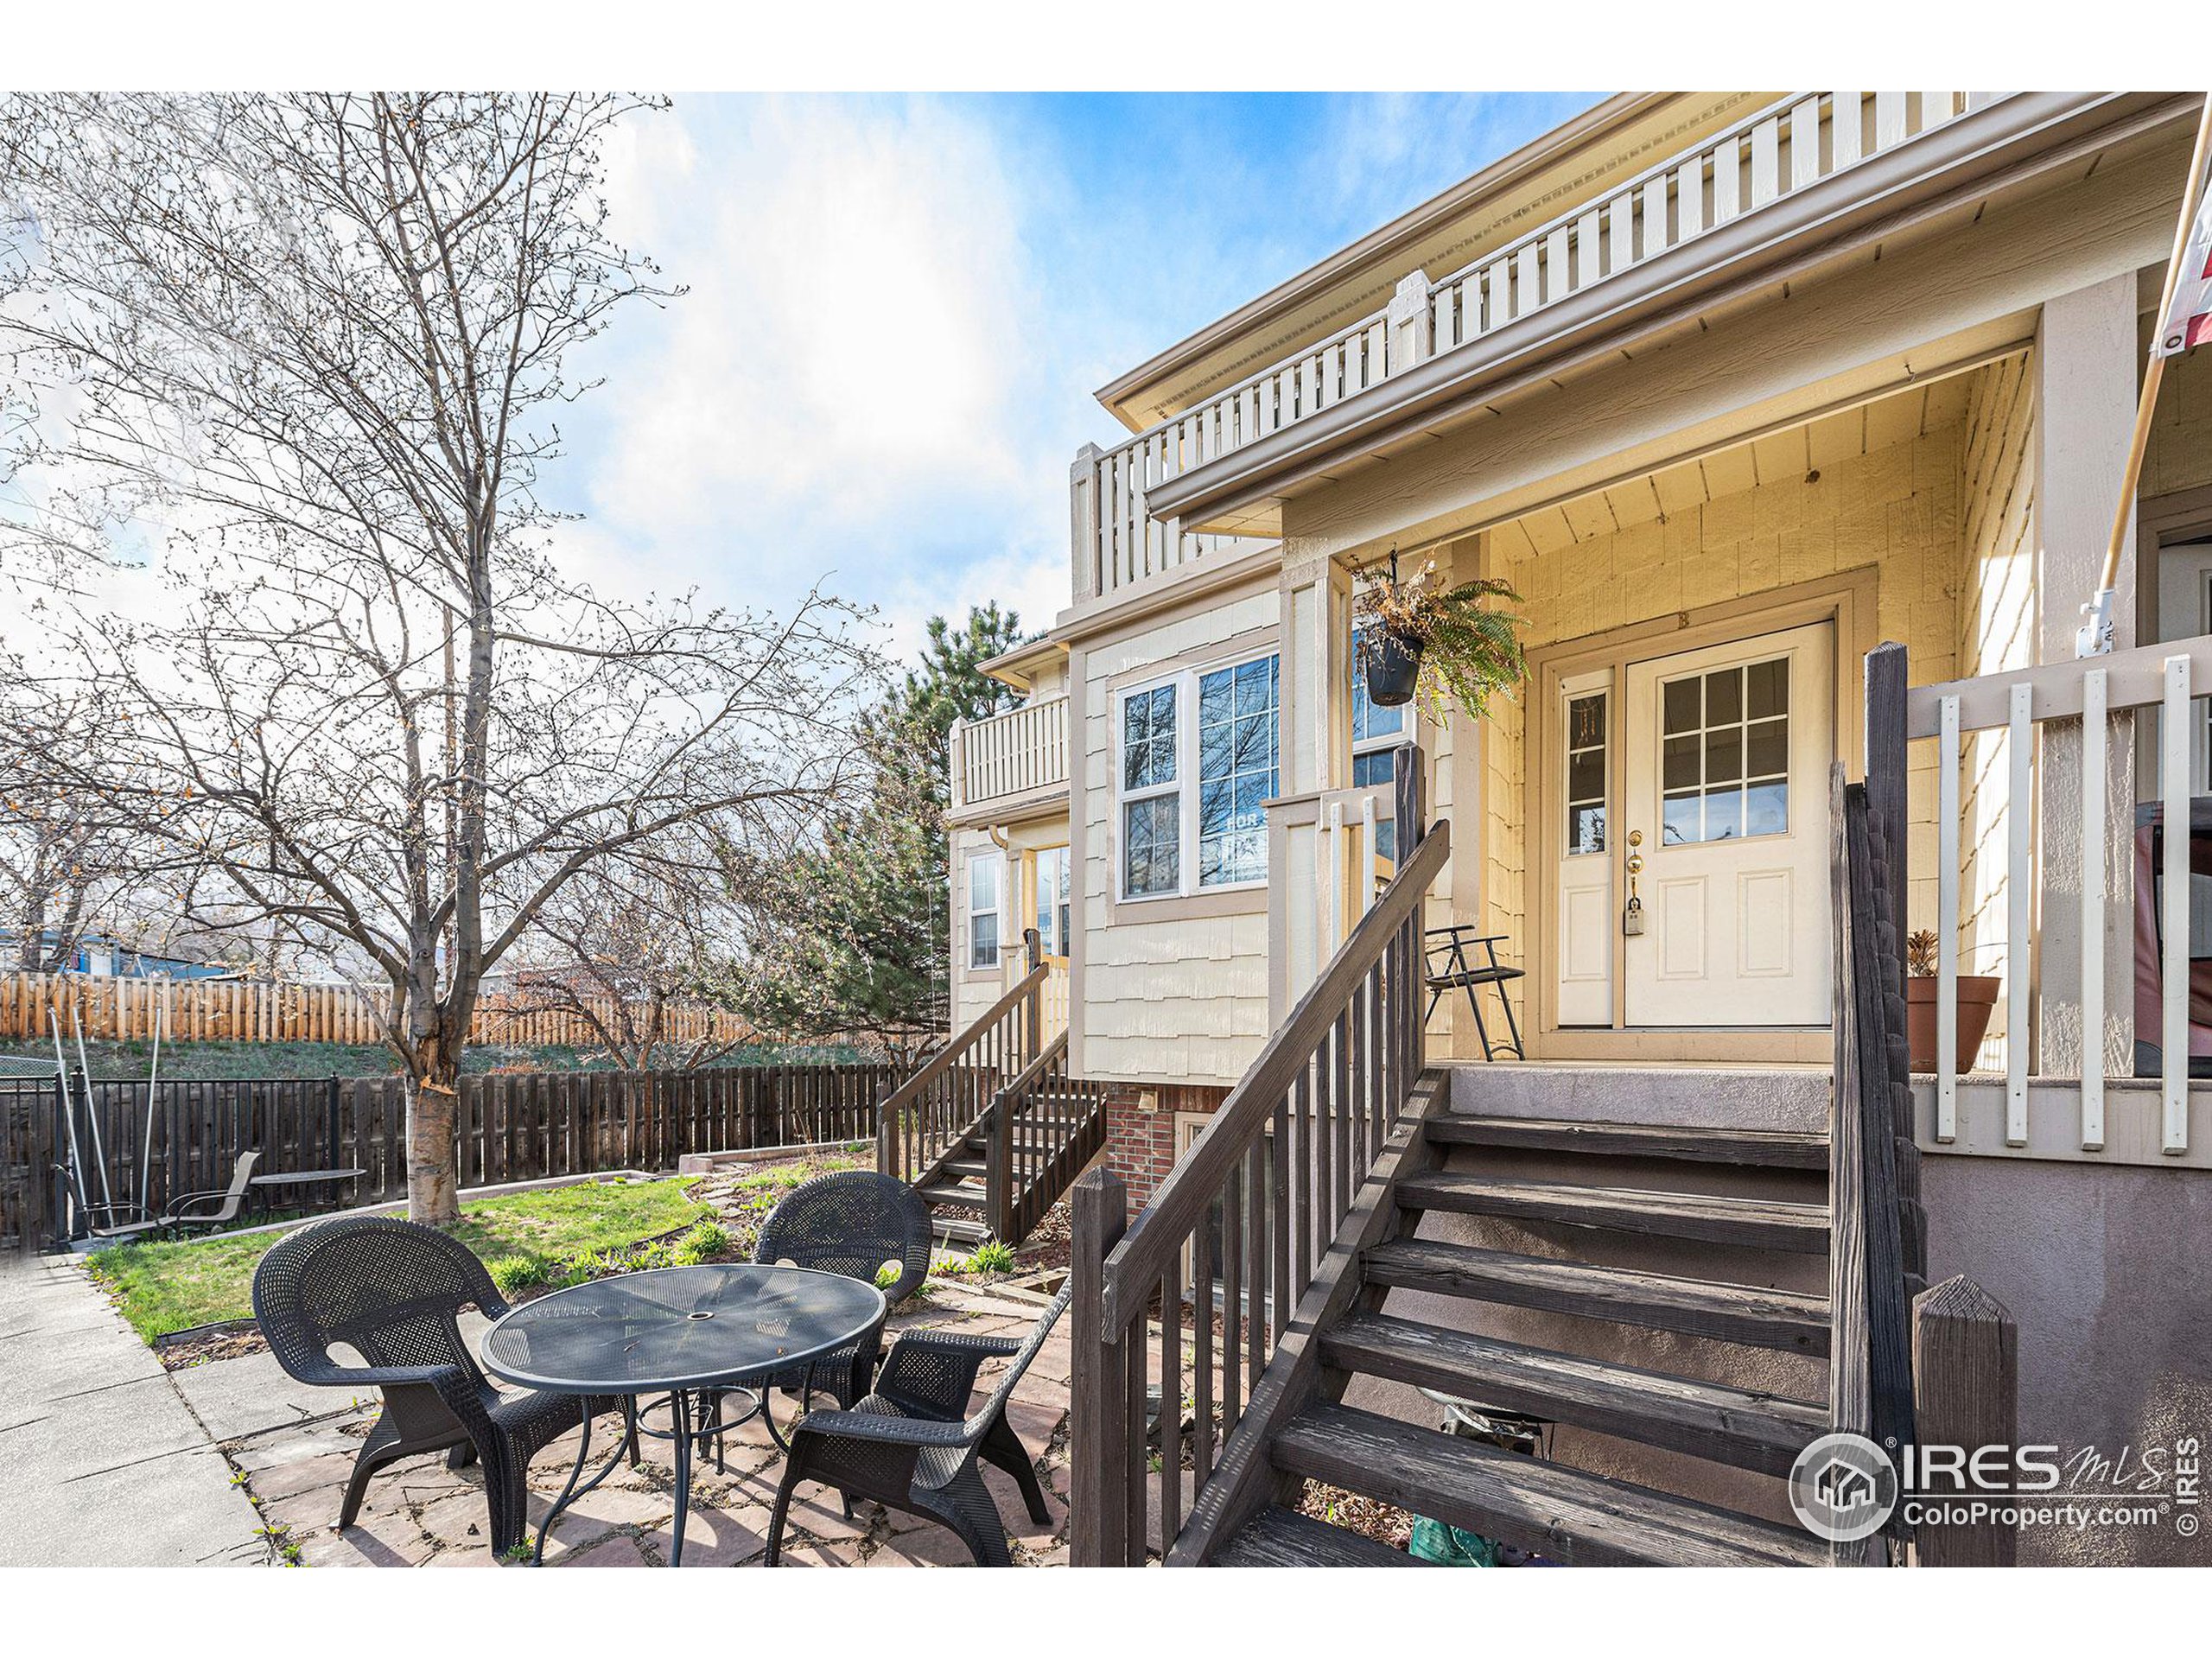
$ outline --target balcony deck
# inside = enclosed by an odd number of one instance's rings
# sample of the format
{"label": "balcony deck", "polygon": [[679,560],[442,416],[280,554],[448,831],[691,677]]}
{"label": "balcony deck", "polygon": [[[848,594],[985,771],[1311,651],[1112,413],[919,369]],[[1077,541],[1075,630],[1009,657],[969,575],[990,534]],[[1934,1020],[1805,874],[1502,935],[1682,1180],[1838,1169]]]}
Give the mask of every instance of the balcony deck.
{"label": "balcony deck", "polygon": [[1065,798],[1068,783],[1068,696],[1063,695],[1039,699],[976,721],[956,723],[950,739],[950,808],[956,817],[981,808],[1035,804]]}
{"label": "balcony deck", "polygon": [[1872,156],[1896,149],[2001,95],[1948,92],[1794,92],[1691,149],[1673,155],[1596,200],[1584,202],[1435,281],[1419,270],[1408,274],[1388,305],[1108,450],[1085,447],[1071,470],[1077,605],[1124,597],[1132,588],[1192,562],[1265,548],[1270,537],[1187,530],[1174,516],[1154,517],[1151,498],[1165,485],[1250,444],[1371,391],[1417,363],[1478,345],[1504,326],[1617,277],[1723,226],[1739,221]]}

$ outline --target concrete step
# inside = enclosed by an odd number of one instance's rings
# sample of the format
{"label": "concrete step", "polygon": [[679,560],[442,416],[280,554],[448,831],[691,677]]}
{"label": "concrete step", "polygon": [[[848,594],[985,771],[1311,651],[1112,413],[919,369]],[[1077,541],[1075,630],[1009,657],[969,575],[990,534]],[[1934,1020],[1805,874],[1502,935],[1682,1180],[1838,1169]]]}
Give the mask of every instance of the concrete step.
{"label": "concrete step", "polygon": [[1831,1071],[1826,1068],[1503,1061],[1450,1064],[1452,1113],[1512,1120],[1560,1121],[1826,1135],[1830,1114]]}

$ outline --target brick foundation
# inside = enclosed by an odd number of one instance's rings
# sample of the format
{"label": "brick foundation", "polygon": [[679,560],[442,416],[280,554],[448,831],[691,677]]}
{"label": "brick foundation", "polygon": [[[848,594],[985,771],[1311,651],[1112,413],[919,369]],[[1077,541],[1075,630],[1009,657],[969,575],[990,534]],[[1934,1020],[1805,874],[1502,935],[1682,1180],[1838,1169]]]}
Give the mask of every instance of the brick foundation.
{"label": "brick foundation", "polygon": [[[1147,1204],[1175,1161],[1177,1113],[1212,1113],[1221,1103],[1229,1090],[1220,1086],[1109,1084],[1105,1085],[1107,1126],[1106,1162],[1125,1183],[1132,1211]],[[1147,1096],[1154,1106],[1149,1111],[1139,1103]]]}

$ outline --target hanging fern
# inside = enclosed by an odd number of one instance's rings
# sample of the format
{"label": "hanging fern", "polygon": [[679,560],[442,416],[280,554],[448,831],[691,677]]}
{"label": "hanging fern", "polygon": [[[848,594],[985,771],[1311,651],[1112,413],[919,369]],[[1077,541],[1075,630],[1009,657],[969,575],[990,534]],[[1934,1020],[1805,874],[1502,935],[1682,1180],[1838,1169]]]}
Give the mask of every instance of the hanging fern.
{"label": "hanging fern", "polygon": [[1455,708],[1477,721],[1486,717],[1492,696],[1512,696],[1528,672],[1519,635],[1526,620],[1492,601],[1518,604],[1521,596],[1502,580],[1479,579],[1446,588],[1432,559],[1409,578],[1384,577],[1362,591],[1357,602],[1363,672],[1385,632],[1421,654],[1415,697],[1425,713],[1442,723]]}

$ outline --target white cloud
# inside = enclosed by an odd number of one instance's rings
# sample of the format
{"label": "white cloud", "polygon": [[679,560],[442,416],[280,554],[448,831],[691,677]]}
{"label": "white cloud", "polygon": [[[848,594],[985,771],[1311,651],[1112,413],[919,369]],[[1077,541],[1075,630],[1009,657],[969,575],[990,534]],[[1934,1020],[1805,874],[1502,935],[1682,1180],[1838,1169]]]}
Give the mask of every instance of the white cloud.
{"label": "white cloud", "polygon": [[777,590],[810,578],[837,543],[866,559],[946,541],[961,513],[1034,485],[1038,458],[1024,410],[1035,383],[1034,308],[1013,190],[988,130],[946,106],[921,99],[892,103],[784,99],[723,103],[634,124],[609,180],[619,236],[648,250],[688,292],[655,317],[620,317],[598,365],[609,384],[591,398],[588,494],[593,518],[624,541],[704,575],[735,556]]}

